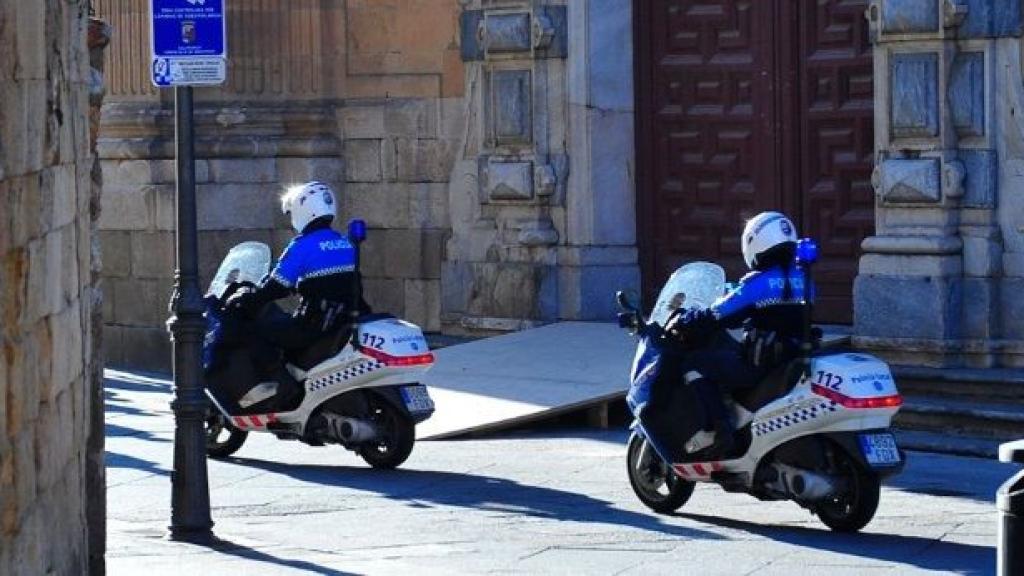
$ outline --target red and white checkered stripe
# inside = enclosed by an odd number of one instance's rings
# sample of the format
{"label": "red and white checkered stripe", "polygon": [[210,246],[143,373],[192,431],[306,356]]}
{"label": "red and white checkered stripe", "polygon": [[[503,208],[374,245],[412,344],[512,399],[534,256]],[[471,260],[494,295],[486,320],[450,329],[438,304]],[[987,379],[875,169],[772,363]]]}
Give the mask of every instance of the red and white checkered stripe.
{"label": "red and white checkered stripe", "polygon": [[276,422],[277,418],[276,414],[257,415],[237,416],[232,417],[232,423],[237,429],[246,431],[255,430],[265,430],[267,425]]}
{"label": "red and white checkered stripe", "polygon": [[708,462],[706,463],[680,464],[674,464],[673,468],[676,474],[681,478],[688,480],[706,480],[710,479],[711,474],[719,471],[723,468],[721,462]]}

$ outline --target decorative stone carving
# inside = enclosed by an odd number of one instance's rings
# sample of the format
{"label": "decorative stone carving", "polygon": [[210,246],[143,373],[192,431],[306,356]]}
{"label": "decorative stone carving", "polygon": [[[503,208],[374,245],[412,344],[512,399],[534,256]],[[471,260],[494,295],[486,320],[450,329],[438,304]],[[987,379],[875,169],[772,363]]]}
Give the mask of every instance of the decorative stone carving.
{"label": "decorative stone carving", "polygon": [[567,15],[566,6],[542,6],[533,11],[514,12],[489,10],[464,10],[461,15],[461,56],[464,61],[483,60],[494,57],[517,57],[521,55],[531,58],[566,58],[568,52]]}
{"label": "decorative stone carving", "polygon": [[961,161],[953,160],[944,164],[943,169],[943,189],[947,197],[954,198],[962,197],[964,192],[965,168]]}
{"label": "decorative stone carving", "polygon": [[[881,26],[883,33],[889,34],[906,33],[920,33],[937,32],[939,28],[939,20],[938,5],[935,0],[888,0],[881,11]],[[877,3],[869,8],[869,19],[877,19]]]}
{"label": "decorative stone carving", "polygon": [[500,200],[531,200],[533,196],[533,170],[531,162],[505,162],[492,160],[487,164],[482,181],[486,196],[489,201]]}
{"label": "decorative stone carving", "polygon": [[538,50],[544,50],[550,47],[555,36],[555,30],[550,20],[547,15],[542,13],[535,16],[533,23],[533,28],[532,33],[533,47]]}
{"label": "decorative stone carving", "polygon": [[926,159],[894,159],[886,160],[876,167],[872,179],[876,186],[877,192],[886,203],[937,203],[941,198],[941,191],[939,175],[939,160],[934,158]]}
{"label": "decorative stone carving", "polygon": [[972,136],[985,136],[985,111],[984,52],[964,52],[957,55],[953,62],[949,82],[948,97],[955,128],[961,137]]}
{"label": "decorative stone carving", "polygon": [[890,56],[891,100],[890,112],[891,132],[893,137],[901,138],[910,137],[934,137],[939,135],[938,90],[938,54],[930,51],[925,53],[895,53]]}
{"label": "decorative stone carving", "polygon": [[529,51],[532,47],[533,33],[530,14],[526,12],[490,15],[489,13],[478,26],[478,38],[485,52],[489,54],[494,53]]}
{"label": "decorative stone carving", "polygon": [[965,0],[944,0],[943,5],[943,26],[946,28],[952,28],[960,25],[968,14],[969,8]]}
{"label": "decorative stone carving", "polygon": [[538,197],[548,197],[553,196],[556,190],[557,180],[553,167],[549,165],[540,165],[535,168],[534,175],[534,186]]}
{"label": "decorative stone carving", "polygon": [[519,243],[528,246],[549,246],[556,245],[559,240],[559,236],[550,219],[546,218],[536,220],[525,220],[519,222],[519,233],[517,239]]}
{"label": "decorative stone carving", "polygon": [[490,97],[487,103],[488,109],[490,140],[492,145],[529,144],[532,138],[532,83],[530,70],[493,70],[490,75]]}

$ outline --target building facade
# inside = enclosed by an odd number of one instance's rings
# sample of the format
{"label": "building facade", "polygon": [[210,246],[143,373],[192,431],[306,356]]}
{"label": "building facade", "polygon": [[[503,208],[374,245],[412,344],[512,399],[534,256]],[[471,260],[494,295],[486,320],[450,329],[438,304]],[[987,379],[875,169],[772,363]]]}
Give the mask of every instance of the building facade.
{"label": "building facade", "polygon": [[93,244],[100,189],[99,172],[90,143],[98,124],[103,75],[89,63],[100,63],[109,32],[100,22],[89,23],[87,1],[43,0],[28,2],[6,2],[0,9],[0,134],[0,574],[13,575],[103,573],[104,502],[102,362],[98,353],[100,326],[98,247]]}
{"label": "building facade", "polygon": [[[650,296],[672,269],[690,259],[720,260],[734,277],[741,272],[738,237],[744,219],[763,209],[783,209],[821,243],[819,321],[853,325],[856,344],[907,364],[1020,367],[1024,315],[1013,290],[1021,280],[1021,219],[1012,143],[1022,133],[1015,120],[1020,77],[1020,6],[1007,0],[742,1],[516,0],[260,0],[229,4],[229,84],[199,91],[198,161],[202,271],[207,278],[227,248],[240,240],[260,239],[280,250],[290,235],[275,203],[282,186],[316,177],[341,190],[343,218],[362,217],[372,226],[363,262],[370,303],[436,331],[490,333],[561,320],[612,320],[614,290],[629,287]],[[173,267],[173,152],[170,97],[149,86],[145,6],[128,0],[97,0],[97,9],[121,31],[107,63],[112,72],[99,147],[106,179],[102,228],[109,361],[148,368],[167,368],[170,352],[163,326]]]}

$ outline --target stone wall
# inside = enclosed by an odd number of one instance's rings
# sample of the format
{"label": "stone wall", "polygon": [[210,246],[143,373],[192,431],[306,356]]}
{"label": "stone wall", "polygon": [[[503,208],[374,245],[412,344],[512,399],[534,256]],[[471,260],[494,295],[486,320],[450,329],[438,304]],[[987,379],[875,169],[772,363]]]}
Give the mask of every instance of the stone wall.
{"label": "stone wall", "polygon": [[[284,187],[315,178],[330,183],[342,196],[340,227],[351,217],[365,218],[371,227],[363,259],[368,301],[376,308],[402,316],[431,330],[440,329],[440,272],[444,242],[450,231],[447,184],[461,128],[462,64],[458,56],[456,0],[318,2],[309,0],[237,4],[229,6],[230,81],[222,88],[197,90],[197,168],[202,282],[207,280],[230,245],[245,240],[263,240],[278,254],[292,234],[280,213],[277,198]],[[170,347],[164,325],[173,274],[174,179],[171,93],[160,94],[148,84],[147,67],[134,65],[148,54],[148,32],[144,24],[145,3],[123,0],[98,0],[95,7],[122,33],[109,51],[110,91],[104,111],[99,150],[105,179],[100,237],[106,253],[104,264],[106,336],[109,363],[164,371],[170,367]]]}
{"label": "stone wall", "polygon": [[1020,172],[1024,131],[1018,112],[1024,104],[1021,62],[1022,15],[1020,3],[997,0],[875,0],[867,12],[875,42],[876,146],[877,236],[866,239],[855,289],[857,345],[883,353],[896,362],[914,364],[1024,367],[1024,312],[1018,292],[1024,285],[1024,240],[1020,226],[1022,209]]}
{"label": "stone wall", "polygon": [[[0,129],[0,574],[82,574],[88,571],[90,552],[86,500],[104,500],[103,489],[87,492],[86,463],[102,459],[102,439],[90,438],[98,382],[93,369],[92,314],[95,298],[92,269],[93,208],[91,170],[93,161],[89,145],[89,56],[86,43],[87,3],[81,1],[43,0],[0,3]],[[102,545],[102,532],[92,541]],[[101,559],[92,567],[102,569]]]}
{"label": "stone wall", "polygon": [[[264,240],[279,250],[290,235],[273,202],[281,187],[308,178],[326,179],[342,193],[342,217],[364,217],[372,227],[363,260],[368,301],[377,308],[403,316],[430,331],[471,332],[510,330],[562,319],[612,319],[615,288],[638,288],[633,171],[632,4],[618,1],[356,0],[333,3],[282,0],[231,5],[229,84],[199,92],[198,162],[202,271],[206,277],[229,245],[244,239]],[[169,367],[169,347],[163,326],[172,273],[173,175],[169,96],[149,87],[144,65],[148,41],[141,5],[129,0],[97,0],[97,7],[124,34],[110,52],[111,93],[104,111],[100,148],[106,179],[101,237],[108,254],[105,264],[108,358],[114,364],[160,369]]]}

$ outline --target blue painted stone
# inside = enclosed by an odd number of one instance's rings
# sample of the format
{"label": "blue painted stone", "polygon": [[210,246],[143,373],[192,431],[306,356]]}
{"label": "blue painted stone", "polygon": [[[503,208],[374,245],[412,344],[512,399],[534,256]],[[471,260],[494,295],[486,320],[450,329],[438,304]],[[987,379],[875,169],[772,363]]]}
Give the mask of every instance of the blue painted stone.
{"label": "blue painted stone", "polygon": [[543,14],[547,19],[554,31],[554,35],[550,44],[544,53],[544,55],[550,58],[566,58],[568,55],[568,44],[567,7],[549,5],[543,7]]}
{"label": "blue painted stone", "polygon": [[941,199],[941,185],[938,159],[932,158],[924,159],[891,159],[883,161],[880,168],[882,177],[880,194],[886,203],[935,203]]}
{"label": "blue painted stone", "polygon": [[939,3],[935,0],[885,0],[882,9],[882,19],[881,24],[883,33],[891,34],[900,33],[918,33],[937,32],[939,28]]}
{"label": "blue painted stone", "polygon": [[866,275],[862,274],[856,278],[854,285],[854,321],[856,334],[869,337],[934,339],[939,340],[958,337],[960,331],[960,315],[962,303],[960,278],[943,278]]}
{"label": "blue painted stone", "polygon": [[961,204],[968,207],[985,208],[995,207],[997,179],[997,157],[994,150],[986,150],[960,149],[958,153],[958,158],[962,163],[965,169],[964,194]]}
{"label": "blue painted stone", "polygon": [[481,10],[466,10],[460,16],[460,53],[463,61],[471,61],[482,60],[484,57],[484,50],[478,39],[478,29],[484,17],[484,12]]}
{"label": "blue painted stone", "polygon": [[488,53],[518,52],[530,51],[532,42],[531,19],[529,12],[494,15],[490,15],[486,18],[485,35],[485,45]]}
{"label": "blue painted stone", "polygon": [[938,57],[937,53],[903,53],[890,55],[890,88],[891,92],[890,121],[892,135],[896,137],[933,137],[938,135]]}
{"label": "blue painted stone", "polygon": [[968,5],[967,15],[957,31],[958,38],[989,38],[1015,36],[1022,36],[1021,0],[960,0]]}
{"label": "blue painted stone", "polygon": [[533,164],[529,162],[490,162],[488,166],[486,182],[487,193],[490,200],[530,200],[533,196]]}
{"label": "blue painted stone", "polygon": [[949,83],[949,100],[955,128],[960,136],[983,136],[985,132],[985,101],[984,52],[964,52],[957,55],[953,62]]}
{"label": "blue painted stone", "polygon": [[494,138],[497,144],[527,143],[531,140],[532,126],[531,70],[497,70],[492,72],[491,87],[492,92],[490,116],[493,122],[492,127]]}

